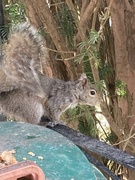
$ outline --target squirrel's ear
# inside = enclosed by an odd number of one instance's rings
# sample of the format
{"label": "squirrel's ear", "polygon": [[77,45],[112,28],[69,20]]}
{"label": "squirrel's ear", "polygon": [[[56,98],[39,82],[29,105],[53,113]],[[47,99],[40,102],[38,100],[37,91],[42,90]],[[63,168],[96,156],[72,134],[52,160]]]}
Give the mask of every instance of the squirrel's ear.
{"label": "squirrel's ear", "polygon": [[87,84],[87,80],[88,82],[86,74],[83,73],[80,77],[79,79],[78,86],[80,89],[84,89]]}

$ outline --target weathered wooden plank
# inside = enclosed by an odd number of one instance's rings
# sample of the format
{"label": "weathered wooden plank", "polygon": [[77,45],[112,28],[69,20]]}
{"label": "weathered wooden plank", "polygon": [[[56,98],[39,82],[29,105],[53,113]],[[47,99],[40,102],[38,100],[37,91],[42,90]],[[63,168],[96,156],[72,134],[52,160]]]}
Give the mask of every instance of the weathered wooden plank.
{"label": "weathered wooden plank", "polygon": [[135,169],[135,156],[130,155],[119,149],[112,147],[112,146],[100,141],[96,139],[94,139],[80,133],[79,132],[72,129],[63,125],[58,125],[52,128],[50,128],[57,132],[61,134],[69,139],[73,142],[78,146],[84,149],[89,150],[101,156],[113,161],[126,167],[131,169]]}

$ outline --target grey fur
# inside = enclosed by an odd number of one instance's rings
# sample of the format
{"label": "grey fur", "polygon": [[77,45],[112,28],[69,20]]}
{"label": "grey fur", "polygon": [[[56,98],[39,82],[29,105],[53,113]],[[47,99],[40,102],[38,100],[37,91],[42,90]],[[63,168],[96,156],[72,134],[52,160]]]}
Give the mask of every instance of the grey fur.
{"label": "grey fur", "polygon": [[14,82],[18,88],[26,88],[35,94],[36,94],[44,99],[45,95],[44,90],[43,90],[39,80],[38,73],[40,73],[40,55],[42,52],[42,48],[43,42],[41,37],[37,32],[35,28],[33,27],[28,23],[23,23],[11,28],[8,39],[7,43],[4,44],[3,49],[3,59],[1,65],[2,70],[3,70],[8,77],[11,82]]}
{"label": "grey fur", "polygon": [[96,91],[93,87],[88,80],[86,75],[82,74],[78,80],[73,82],[71,81],[66,82],[58,79],[52,79],[46,76],[41,74],[39,68],[40,55],[42,52],[42,41],[40,37],[36,37],[36,32],[31,26],[26,23],[22,24],[13,32],[11,31],[8,44],[4,45],[3,52],[3,58],[0,73],[0,79],[1,77],[0,86],[0,111],[4,114],[10,116],[14,119],[21,121],[37,124],[39,123],[42,116],[44,115],[53,121],[60,121],[61,114],[69,108],[73,108],[80,104],[95,106],[99,101],[99,97]]}

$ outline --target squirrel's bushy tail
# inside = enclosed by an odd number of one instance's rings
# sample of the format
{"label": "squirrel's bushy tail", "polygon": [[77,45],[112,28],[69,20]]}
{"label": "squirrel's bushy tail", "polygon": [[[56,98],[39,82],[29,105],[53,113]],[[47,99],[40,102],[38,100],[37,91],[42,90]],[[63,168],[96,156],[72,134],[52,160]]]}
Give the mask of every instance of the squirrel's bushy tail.
{"label": "squirrel's bushy tail", "polygon": [[11,79],[11,81],[16,83],[16,86],[18,86],[18,88],[25,88],[29,90],[33,93],[41,97],[44,97],[45,95],[39,80],[38,73],[40,70],[40,56],[42,52],[43,41],[41,36],[40,36],[35,28],[28,23],[26,22],[15,26],[11,28],[7,42],[3,47],[3,53],[2,68],[7,76],[7,77]]}

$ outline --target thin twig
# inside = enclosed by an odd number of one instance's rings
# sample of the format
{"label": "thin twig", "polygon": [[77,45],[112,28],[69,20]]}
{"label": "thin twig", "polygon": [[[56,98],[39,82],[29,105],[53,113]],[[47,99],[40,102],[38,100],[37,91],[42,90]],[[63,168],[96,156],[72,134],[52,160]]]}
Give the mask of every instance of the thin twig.
{"label": "thin twig", "polygon": [[[125,142],[124,146],[123,147],[123,151],[125,151],[126,147],[127,147],[130,140],[130,139],[135,137],[135,133],[132,135],[131,135],[134,129],[135,125],[134,123],[133,126],[132,126],[130,131],[129,134],[128,138],[122,141],[124,142]],[[116,174],[117,175],[121,167],[121,165],[120,164],[115,172]],[[120,144],[122,142],[121,140],[119,143]]]}
{"label": "thin twig", "polygon": [[62,53],[60,52],[64,53],[68,53],[71,54],[71,53],[75,54],[77,52],[73,51],[60,51],[46,47],[44,47],[48,50],[53,52]]}

